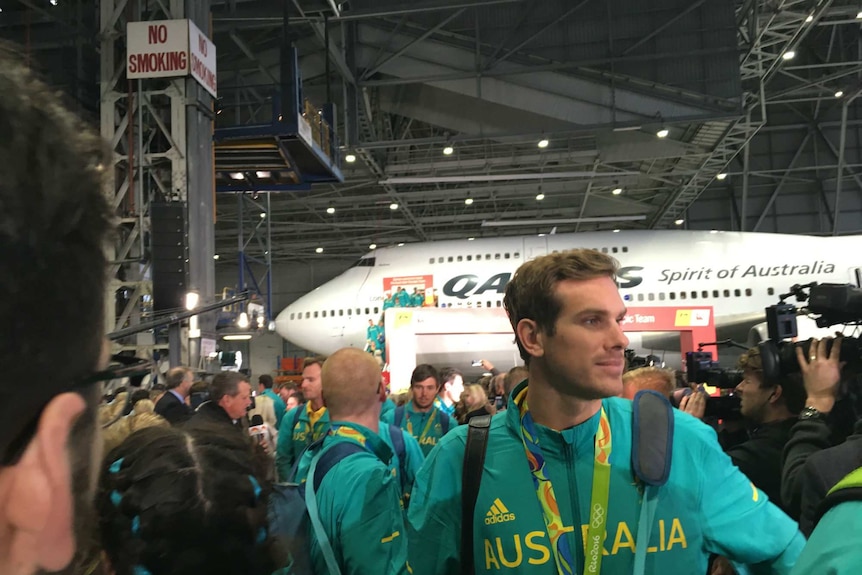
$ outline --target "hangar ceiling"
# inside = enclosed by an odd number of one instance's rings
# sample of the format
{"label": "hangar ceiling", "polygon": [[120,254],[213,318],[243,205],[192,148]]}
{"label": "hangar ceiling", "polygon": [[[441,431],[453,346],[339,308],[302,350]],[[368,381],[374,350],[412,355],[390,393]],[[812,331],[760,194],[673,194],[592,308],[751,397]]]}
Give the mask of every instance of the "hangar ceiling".
{"label": "hangar ceiling", "polygon": [[[304,97],[319,106],[330,97],[338,109],[337,129],[344,153],[356,156],[356,162],[344,164],[345,183],[269,195],[269,212],[274,262],[356,256],[377,245],[428,240],[591,230],[685,228],[835,234],[859,232],[862,197],[859,96],[862,91],[862,41],[858,2],[835,0],[652,0],[643,3],[632,0],[355,0],[342,4],[339,16],[324,0],[211,0],[213,37],[218,48],[219,104],[217,128],[268,122],[279,85],[282,41],[287,33],[300,55]],[[21,43],[25,54],[74,100],[80,113],[98,122],[97,11],[89,0],[0,0],[0,36]],[[236,198],[220,193],[217,204],[216,248],[222,263],[236,258],[238,227],[258,227],[261,218],[239,218]],[[249,199],[267,205],[249,180]]]}

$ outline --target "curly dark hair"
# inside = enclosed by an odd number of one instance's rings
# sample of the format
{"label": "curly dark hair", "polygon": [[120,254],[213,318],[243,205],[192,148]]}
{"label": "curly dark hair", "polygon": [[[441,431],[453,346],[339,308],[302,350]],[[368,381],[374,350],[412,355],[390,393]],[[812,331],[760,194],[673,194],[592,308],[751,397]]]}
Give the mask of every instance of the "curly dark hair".
{"label": "curly dark hair", "polygon": [[96,504],[99,517],[100,540],[116,575],[148,572],[154,575],[183,575],[191,573],[269,575],[280,562],[267,531],[267,504],[270,486],[256,471],[251,450],[241,436],[215,427],[202,425],[189,428],[148,428],[135,433],[108,454],[102,466]]}

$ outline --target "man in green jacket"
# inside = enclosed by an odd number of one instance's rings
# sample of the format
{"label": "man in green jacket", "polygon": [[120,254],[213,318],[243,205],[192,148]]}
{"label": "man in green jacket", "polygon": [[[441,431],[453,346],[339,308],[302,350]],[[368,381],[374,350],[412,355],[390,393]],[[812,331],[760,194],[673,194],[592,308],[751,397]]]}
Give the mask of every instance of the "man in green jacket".
{"label": "man in green jacket", "polygon": [[392,423],[404,430],[417,440],[425,456],[429,454],[443,436],[458,425],[456,420],[440,409],[436,407],[434,403],[441,388],[439,374],[433,366],[426,364],[421,364],[414,369],[411,378],[411,401],[405,405],[397,408],[383,419],[388,423]]}
{"label": "man in green jacket", "polygon": [[272,376],[268,374],[261,374],[258,379],[258,392],[260,395],[264,395],[272,399],[276,418],[276,429],[279,428],[286,411],[286,406],[283,399],[278,394],[274,392],[273,388],[274,382]]}
{"label": "man in green jacket", "polygon": [[303,366],[301,387],[306,403],[293,408],[285,414],[279,427],[279,434],[276,451],[276,466],[280,480],[285,480],[289,477],[292,466],[305,448],[324,434],[330,423],[329,415],[323,401],[321,378],[321,371],[326,357],[309,357],[304,360]]}
{"label": "man in green jacket", "polygon": [[[400,489],[391,449],[378,434],[380,406],[386,397],[377,363],[363,351],[351,347],[336,351],[325,363],[322,372],[322,392],[332,421],[319,452],[323,452],[341,443],[354,443],[364,449],[347,456],[334,465],[323,478],[316,492],[321,521],[341,571],[345,575],[370,573],[387,575],[407,573],[407,542],[400,501]],[[329,572],[312,528],[309,537],[312,562],[316,573]],[[297,481],[305,481],[312,459],[319,451],[305,451],[298,467]]]}
{"label": "man in green jacket", "polygon": [[[574,250],[541,257],[522,265],[506,289],[505,306],[530,377],[513,390],[508,410],[492,419],[481,484],[472,523],[465,526],[473,530],[473,555],[476,573],[560,574],[565,573],[633,573],[636,545],[645,550],[644,575],[706,573],[712,552],[772,574],[788,574],[805,542],[794,523],[745,478],[722,451],[712,429],[682,412],[673,412],[675,430],[669,481],[655,492],[656,507],[648,540],[639,527],[642,487],[632,473],[632,402],[621,398],[625,348],[628,342],[621,325],[627,312],[615,285],[616,261],[596,250]],[[414,486],[409,514],[410,564],[415,575],[457,573],[461,565],[461,482],[467,427],[462,427],[442,439],[423,466]]]}

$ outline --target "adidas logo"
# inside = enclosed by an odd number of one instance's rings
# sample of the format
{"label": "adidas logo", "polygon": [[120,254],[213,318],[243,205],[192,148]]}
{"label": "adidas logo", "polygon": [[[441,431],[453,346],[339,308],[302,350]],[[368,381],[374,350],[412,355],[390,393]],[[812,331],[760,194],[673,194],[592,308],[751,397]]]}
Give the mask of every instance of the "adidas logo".
{"label": "adidas logo", "polygon": [[516,518],[515,514],[509,511],[499,498],[495,499],[487,514],[484,521],[486,525],[489,525],[506,522],[515,520]]}

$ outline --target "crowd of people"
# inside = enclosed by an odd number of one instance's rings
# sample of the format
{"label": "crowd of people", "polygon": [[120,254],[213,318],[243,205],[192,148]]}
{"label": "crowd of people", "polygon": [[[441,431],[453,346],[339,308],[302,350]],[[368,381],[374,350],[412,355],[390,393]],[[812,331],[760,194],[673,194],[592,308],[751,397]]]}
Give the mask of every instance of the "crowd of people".
{"label": "crowd of people", "polygon": [[[798,353],[799,374],[775,381],[754,349],[743,357],[742,416],[750,429],[740,442],[704,423],[706,398],[696,390],[678,392],[662,369],[625,373],[624,305],[615,283],[616,261],[595,250],[575,250],[542,256],[522,265],[506,288],[504,303],[524,365],[467,386],[457,369],[417,365],[407,395],[388,399],[378,363],[366,351],[350,348],[304,361],[300,389],[276,385],[266,373],[253,382],[243,373],[223,372],[199,382],[191,369],[177,366],[166,375],[163,389],[126,389],[103,400],[103,384],[125,372],[110,361],[103,331],[107,260],[103,249],[114,223],[100,184],[110,162],[97,135],[74,119],[18,59],[0,48],[0,268],[0,317],[5,321],[0,356],[4,361],[0,434],[0,573],[18,575],[49,571],[93,575],[369,573],[589,573],[688,574],[761,573],[858,573],[862,443],[837,346],[823,340]],[[658,451],[649,438],[662,432],[669,441]],[[49,366],[50,377],[34,377],[34,371]],[[677,409],[661,398],[681,396]],[[645,431],[642,418],[658,424]]]}

